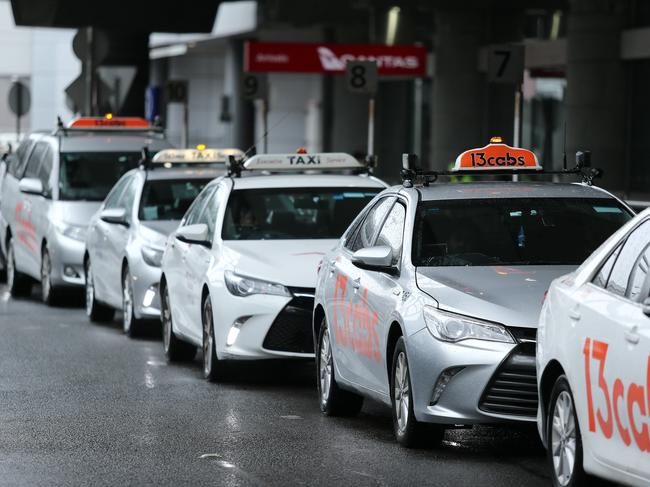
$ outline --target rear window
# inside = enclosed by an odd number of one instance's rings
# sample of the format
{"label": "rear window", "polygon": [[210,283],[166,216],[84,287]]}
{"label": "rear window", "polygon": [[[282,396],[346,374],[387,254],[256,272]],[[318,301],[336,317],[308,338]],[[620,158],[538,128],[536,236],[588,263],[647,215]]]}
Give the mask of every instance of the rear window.
{"label": "rear window", "polygon": [[161,180],[147,181],[143,188],[139,212],[139,219],[143,221],[170,220],[180,220],[183,216],[200,191],[204,188],[211,179],[191,179],[189,180]]}
{"label": "rear window", "polygon": [[380,190],[380,188],[267,188],[236,190],[231,193],[226,211],[222,234],[223,240],[317,239],[330,239],[339,238],[357,215]]}
{"label": "rear window", "polygon": [[510,199],[500,198],[445,201],[425,201],[418,206],[413,237],[413,263],[417,266],[459,266],[580,264],[615,231],[632,217],[629,211],[614,200],[603,199],[551,198]]}

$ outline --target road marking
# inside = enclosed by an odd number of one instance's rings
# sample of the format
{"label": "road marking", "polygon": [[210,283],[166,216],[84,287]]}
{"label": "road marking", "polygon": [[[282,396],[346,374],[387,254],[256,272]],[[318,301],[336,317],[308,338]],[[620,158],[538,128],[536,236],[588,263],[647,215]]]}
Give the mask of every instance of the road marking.
{"label": "road marking", "polygon": [[280,416],[282,419],[291,420],[299,420],[304,419],[300,416],[296,415],[284,415]]}

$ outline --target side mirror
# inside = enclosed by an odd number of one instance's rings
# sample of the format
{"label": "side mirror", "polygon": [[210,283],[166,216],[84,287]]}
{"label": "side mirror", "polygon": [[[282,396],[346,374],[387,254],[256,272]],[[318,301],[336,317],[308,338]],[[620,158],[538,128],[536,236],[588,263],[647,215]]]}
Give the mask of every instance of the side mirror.
{"label": "side mirror", "polygon": [[44,190],[42,182],[36,178],[22,178],[19,183],[19,188],[20,192],[28,194],[39,195],[43,195]]}
{"label": "side mirror", "polygon": [[126,210],[123,208],[114,208],[110,209],[106,209],[102,210],[99,216],[101,220],[107,223],[120,225],[127,226],[129,225],[126,216]]}
{"label": "side mirror", "polygon": [[398,268],[392,264],[393,254],[391,247],[387,246],[376,246],[372,247],[360,249],[353,254],[352,259],[352,263],[359,268],[387,273],[393,275],[399,274]]}
{"label": "side mirror", "polygon": [[650,298],[647,298],[643,301],[642,306],[642,310],[645,315],[649,317],[650,317]]}
{"label": "side mirror", "polygon": [[179,240],[183,242],[202,245],[207,247],[212,246],[208,239],[208,226],[202,223],[200,224],[196,224],[180,227],[176,232],[175,237]]}

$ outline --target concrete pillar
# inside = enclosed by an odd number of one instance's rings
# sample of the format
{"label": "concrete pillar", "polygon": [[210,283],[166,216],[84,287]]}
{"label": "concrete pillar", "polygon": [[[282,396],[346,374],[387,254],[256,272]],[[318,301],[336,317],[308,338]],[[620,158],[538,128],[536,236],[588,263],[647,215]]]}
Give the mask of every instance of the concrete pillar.
{"label": "concrete pillar", "polygon": [[433,134],[433,157],[430,165],[432,169],[446,169],[462,151],[485,143],[482,131],[484,112],[484,75],[478,71],[478,52],[484,41],[485,18],[480,11],[452,11],[438,10],[435,17],[434,51],[435,55],[432,126]]}
{"label": "concrete pillar", "polygon": [[[236,39],[228,40],[229,43],[226,55],[226,66],[224,80],[224,91],[226,95],[230,97],[230,101],[232,108],[232,146],[245,150],[252,146],[255,142],[254,123],[254,107],[253,102],[242,98],[243,54],[243,41]],[[260,151],[261,147],[256,148]]]}
{"label": "concrete pillar", "polygon": [[567,95],[566,99],[567,121],[567,142],[570,161],[576,150],[583,149],[592,150],[592,165],[604,170],[604,178],[597,183],[613,191],[623,191],[625,178],[625,143],[626,139],[625,80],[624,66],[620,58],[620,37],[627,9],[627,1],[612,2],[607,0],[571,0],[568,22],[567,45]]}

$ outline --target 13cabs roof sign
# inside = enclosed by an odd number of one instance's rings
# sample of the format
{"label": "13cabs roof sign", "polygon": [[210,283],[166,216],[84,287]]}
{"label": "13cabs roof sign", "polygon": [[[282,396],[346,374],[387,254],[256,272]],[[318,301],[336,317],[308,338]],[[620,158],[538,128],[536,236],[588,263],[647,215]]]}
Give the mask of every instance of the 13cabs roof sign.
{"label": "13cabs roof sign", "polygon": [[135,129],[137,130],[150,129],[151,127],[148,121],[142,118],[136,117],[116,117],[111,114],[108,114],[103,117],[80,117],[69,122],[68,127],[66,128],[77,129],[95,129],[99,128],[118,129]]}
{"label": "13cabs roof sign", "polygon": [[231,148],[220,149],[214,148],[199,148],[195,149],[165,149],[158,152],[152,159],[152,163],[217,163],[221,162],[224,163],[228,160],[229,156],[233,156],[237,158],[243,157],[244,154],[242,150]]}
{"label": "13cabs roof sign", "polygon": [[502,142],[501,137],[493,137],[488,145],[481,148],[471,149],[464,152],[457,157],[453,171],[456,172],[484,170],[487,171],[496,170],[515,171],[524,170],[528,171],[533,170],[540,171],[543,169],[536,156],[533,152],[525,149],[512,147]]}
{"label": "13cabs roof sign", "polygon": [[270,170],[274,171],[291,170],[304,170],[315,169],[319,170],[340,169],[357,169],[365,167],[359,161],[349,154],[343,153],[317,153],[311,154],[296,153],[292,154],[264,154],[256,155],[245,161],[243,165],[246,170]]}

